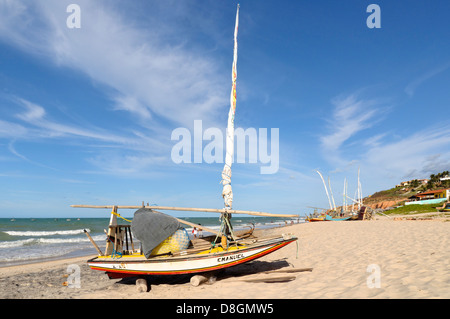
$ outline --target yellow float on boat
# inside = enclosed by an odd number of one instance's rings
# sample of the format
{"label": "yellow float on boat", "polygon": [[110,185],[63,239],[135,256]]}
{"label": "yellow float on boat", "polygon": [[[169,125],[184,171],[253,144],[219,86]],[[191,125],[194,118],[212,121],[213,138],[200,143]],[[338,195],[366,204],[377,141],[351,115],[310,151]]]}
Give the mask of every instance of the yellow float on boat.
{"label": "yellow float on boat", "polygon": [[164,254],[177,252],[178,251],[187,249],[190,245],[190,241],[189,236],[185,228],[179,228],[173,235],[169,237],[152,250],[151,255],[152,256]]}

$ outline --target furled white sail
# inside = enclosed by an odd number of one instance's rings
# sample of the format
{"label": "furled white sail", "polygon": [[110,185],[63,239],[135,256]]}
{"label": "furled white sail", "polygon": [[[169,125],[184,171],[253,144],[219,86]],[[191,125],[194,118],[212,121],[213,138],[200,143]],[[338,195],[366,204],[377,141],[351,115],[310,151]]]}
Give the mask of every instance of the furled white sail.
{"label": "furled white sail", "polygon": [[226,136],[226,151],[225,162],[224,167],[222,173],[222,180],[223,188],[222,195],[224,199],[225,210],[231,210],[232,206],[233,196],[231,184],[231,167],[233,159],[234,149],[234,121],[236,105],[236,97],[237,59],[237,38],[239,19],[239,4],[237,8],[235,27],[234,36],[234,52],[232,68],[232,87],[230,97],[230,108],[228,116],[228,120]]}

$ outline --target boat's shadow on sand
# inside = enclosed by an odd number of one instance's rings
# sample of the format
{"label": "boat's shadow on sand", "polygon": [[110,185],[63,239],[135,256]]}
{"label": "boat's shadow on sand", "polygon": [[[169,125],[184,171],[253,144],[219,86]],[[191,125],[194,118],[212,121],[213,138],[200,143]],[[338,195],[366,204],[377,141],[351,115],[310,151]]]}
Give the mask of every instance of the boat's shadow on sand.
{"label": "boat's shadow on sand", "polygon": [[[254,261],[225,269],[207,273],[203,273],[201,274],[209,276],[213,279],[206,282],[205,284],[211,284],[217,281],[221,281],[230,278],[238,278],[242,276],[255,275],[284,268],[291,266],[285,258],[269,262],[265,261]],[[115,284],[135,285],[138,278],[145,278],[148,286],[148,291],[150,291],[153,285],[180,285],[189,284],[191,279],[195,274],[188,274],[184,275],[160,275],[123,278]]]}

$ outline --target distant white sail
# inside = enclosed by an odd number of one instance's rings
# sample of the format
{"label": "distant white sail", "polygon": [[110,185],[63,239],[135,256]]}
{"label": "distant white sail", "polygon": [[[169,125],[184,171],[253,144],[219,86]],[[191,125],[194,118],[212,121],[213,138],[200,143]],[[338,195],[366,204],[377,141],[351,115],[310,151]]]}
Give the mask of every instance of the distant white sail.
{"label": "distant white sail", "polygon": [[331,186],[330,179],[328,176],[328,183],[330,191],[332,201],[333,205],[333,206],[332,210],[333,208],[336,212],[336,207],[334,198]]}
{"label": "distant white sail", "polygon": [[328,192],[324,179],[321,173],[317,170],[316,171],[319,175],[321,178],[323,182],[324,187],[326,192],[329,203],[330,209],[333,210],[333,206],[332,206],[330,198]]}
{"label": "distant white sail", "polygon": [[223,188],[222,195],[224,199],[225,210],[231,210],[232,206],[233,196],[231,184],[231,167],[233,159],[234,149],[234,121],[236,105],[236,89],[237,67],[237,38],[239,18],[239,4],[237,8],[235,27],[234,36],[234,52],[232,68],[232,87],[230,97],[230,108],[228,116],[228,120],[226,136],[226,149],[225,164],[222,173],[222,180]]}
{"label": "distant white sail", "polygon": [[361,207],[362,203],[362,196],[360,180],[360,169],[358,166],[358,181],[357,190],[358,196],[357,194],[358,207],[358,211]]}

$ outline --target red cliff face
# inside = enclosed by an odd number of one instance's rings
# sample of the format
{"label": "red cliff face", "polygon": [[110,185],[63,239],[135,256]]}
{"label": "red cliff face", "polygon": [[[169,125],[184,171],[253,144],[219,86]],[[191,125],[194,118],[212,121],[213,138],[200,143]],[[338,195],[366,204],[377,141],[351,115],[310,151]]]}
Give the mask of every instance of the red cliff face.
{"label": "red cliff face", "polygon": [[377,208],[385,209],[389,207],[393,207],[395,206],[403,200],[388,200],[386,201],[382,201],[370,204],[365,205],[372,208],[374,209]]}

